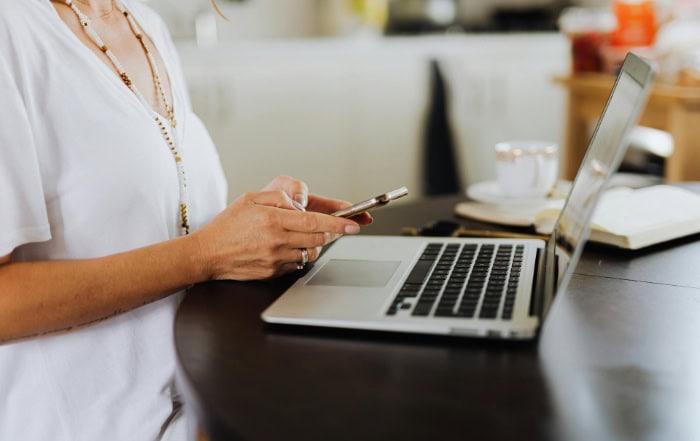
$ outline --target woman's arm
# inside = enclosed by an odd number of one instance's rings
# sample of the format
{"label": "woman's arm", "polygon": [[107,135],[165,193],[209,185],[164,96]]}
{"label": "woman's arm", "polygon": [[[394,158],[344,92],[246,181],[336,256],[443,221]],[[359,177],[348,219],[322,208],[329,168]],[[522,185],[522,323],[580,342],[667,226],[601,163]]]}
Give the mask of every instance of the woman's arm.
{"label": "woman's arm", "polygon": [[132,251],[100,258],[80,260],[27,262],[11,262],[8,255],[3,258],[4,263],[0,268],[0,342],[39,335],[64,330],[105,319],[163,297],[189,284],[205,279],[205,268],[198,253],[196,241],[191,237],[180,237],[166,242]]}
{"label": "woman's arm", "polygon": [[301,254],[300,247],[309,249],[309,261],[317,258],[321,247],[342,234],[353,234],[359,231],[359,225],[352,221],[319,213],[298,211],[288,196],[281,190],[244,194],[207,225],[189,235],[131,251],[99,258],[67,261],[12,262],[11,255],[0,257],[0,342],[24,338],[64,330],[102,320],[164,297],[190,284],[212,279],[250,280],[272,277],[294,270]]}

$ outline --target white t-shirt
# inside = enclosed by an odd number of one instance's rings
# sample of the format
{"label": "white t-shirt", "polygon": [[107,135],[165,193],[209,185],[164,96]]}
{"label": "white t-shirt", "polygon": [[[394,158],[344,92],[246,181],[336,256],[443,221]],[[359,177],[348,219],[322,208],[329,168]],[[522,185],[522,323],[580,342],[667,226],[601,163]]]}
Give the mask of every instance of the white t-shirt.
{"label": "white t-shirt", "polygon": [[[150,113],[123,83],[61,20],[49,0],[0,0],[0,223],[0,257],[15,250],[14,259],[21,261],[94,258],[157,243],[178,236],[179,183],[174,159]],[[65,333],[0,346],[0,440],[81,441],[184,439],[188,436],[181,418],[171,425],[167,422],[178,402],[173,385],[174,372],[173,319],[180,295],[175,295],[93,325]],[[164,25],[151,10],[134,0],[125,2],[156,45],[171,77],[181,151],[188,184],[189,219],[193,230],[203,225],[225,208],[226,184],[215,148],[200,120],[192,113],[176,52]]]}

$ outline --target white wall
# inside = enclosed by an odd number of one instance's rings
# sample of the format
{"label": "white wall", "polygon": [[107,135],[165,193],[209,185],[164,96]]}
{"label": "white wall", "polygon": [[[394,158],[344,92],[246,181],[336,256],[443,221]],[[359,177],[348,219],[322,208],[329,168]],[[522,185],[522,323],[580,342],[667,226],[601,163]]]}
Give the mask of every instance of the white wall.
{"label": "white wall", "polygon": [[421,164],[422,133],[428,96],[428,60],[434,57],[440,60],[452,91],[452,123],[458,143],[459,167],[468,183],[494,178],[492,147],[495,142],[508,139],[532,139],[561,140],[565,104],[563,92],[552,82],[552,77],[568,70],[568,44],[560,35],[515,35],[404,38],[398,39],[337,39],[230,43],[203,51],[189,42],[179,45],[195,108],[215,138],[230,185],[231,198],[244,191],[258,188],[278,173],[291,174],[305,179],[314,191],[351,200],[357,200],[402,185],[407,185],[415,198],[422,187]]}
{"label": "white wall", "polygon": [[302,42],[254,43],[230,46],[208,52],[219,61],[202,61],[203,52],[182,50],[184,59],[198,58],[200,62],[186,63],[194,106],[209,128],[217,144],[229,180],[231,196],[260,187],[277,174],[290,174],[304,179],[313,191],[354,200],[404,184],[416,191],[420,185],[419,164],[421,127],[426,99],[427,70],[424,60],[409,53],[368,50],[333,41],[308,41]]}

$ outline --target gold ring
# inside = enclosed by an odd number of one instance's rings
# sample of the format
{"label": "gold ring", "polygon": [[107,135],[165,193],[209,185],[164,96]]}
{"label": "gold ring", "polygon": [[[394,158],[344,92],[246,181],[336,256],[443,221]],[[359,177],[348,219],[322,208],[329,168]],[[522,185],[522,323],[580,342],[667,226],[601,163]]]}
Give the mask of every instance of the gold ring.
{"label": "gold ring", "polygon": [[305,247],[300,249],[301,253],[301,262],[297,264],[297,269],[299,270],[304,269],[305,266],[308,262],[308,251]]}

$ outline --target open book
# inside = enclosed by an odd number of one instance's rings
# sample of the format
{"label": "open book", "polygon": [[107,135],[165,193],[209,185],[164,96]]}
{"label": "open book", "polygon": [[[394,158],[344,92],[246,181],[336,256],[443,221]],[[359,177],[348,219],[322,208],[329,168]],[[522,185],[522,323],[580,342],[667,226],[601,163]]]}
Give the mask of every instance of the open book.
{"label": "open book", "polygon": [[[700,232],[700,195],[683,188],[665,185],[657,185],[638,189],[623,188],[613,188],[605,192],[594,214],[589,240],[627,249],[637,249],[681,237]],[[538,207],[517,207],[509,209],[503,206],[473,202],[460,203],[454,208],[457,215],[479,220],[508,225],[533,226],[538,233],[549,234],[552,230],[563,204],[563,200],[549,201]]]}

